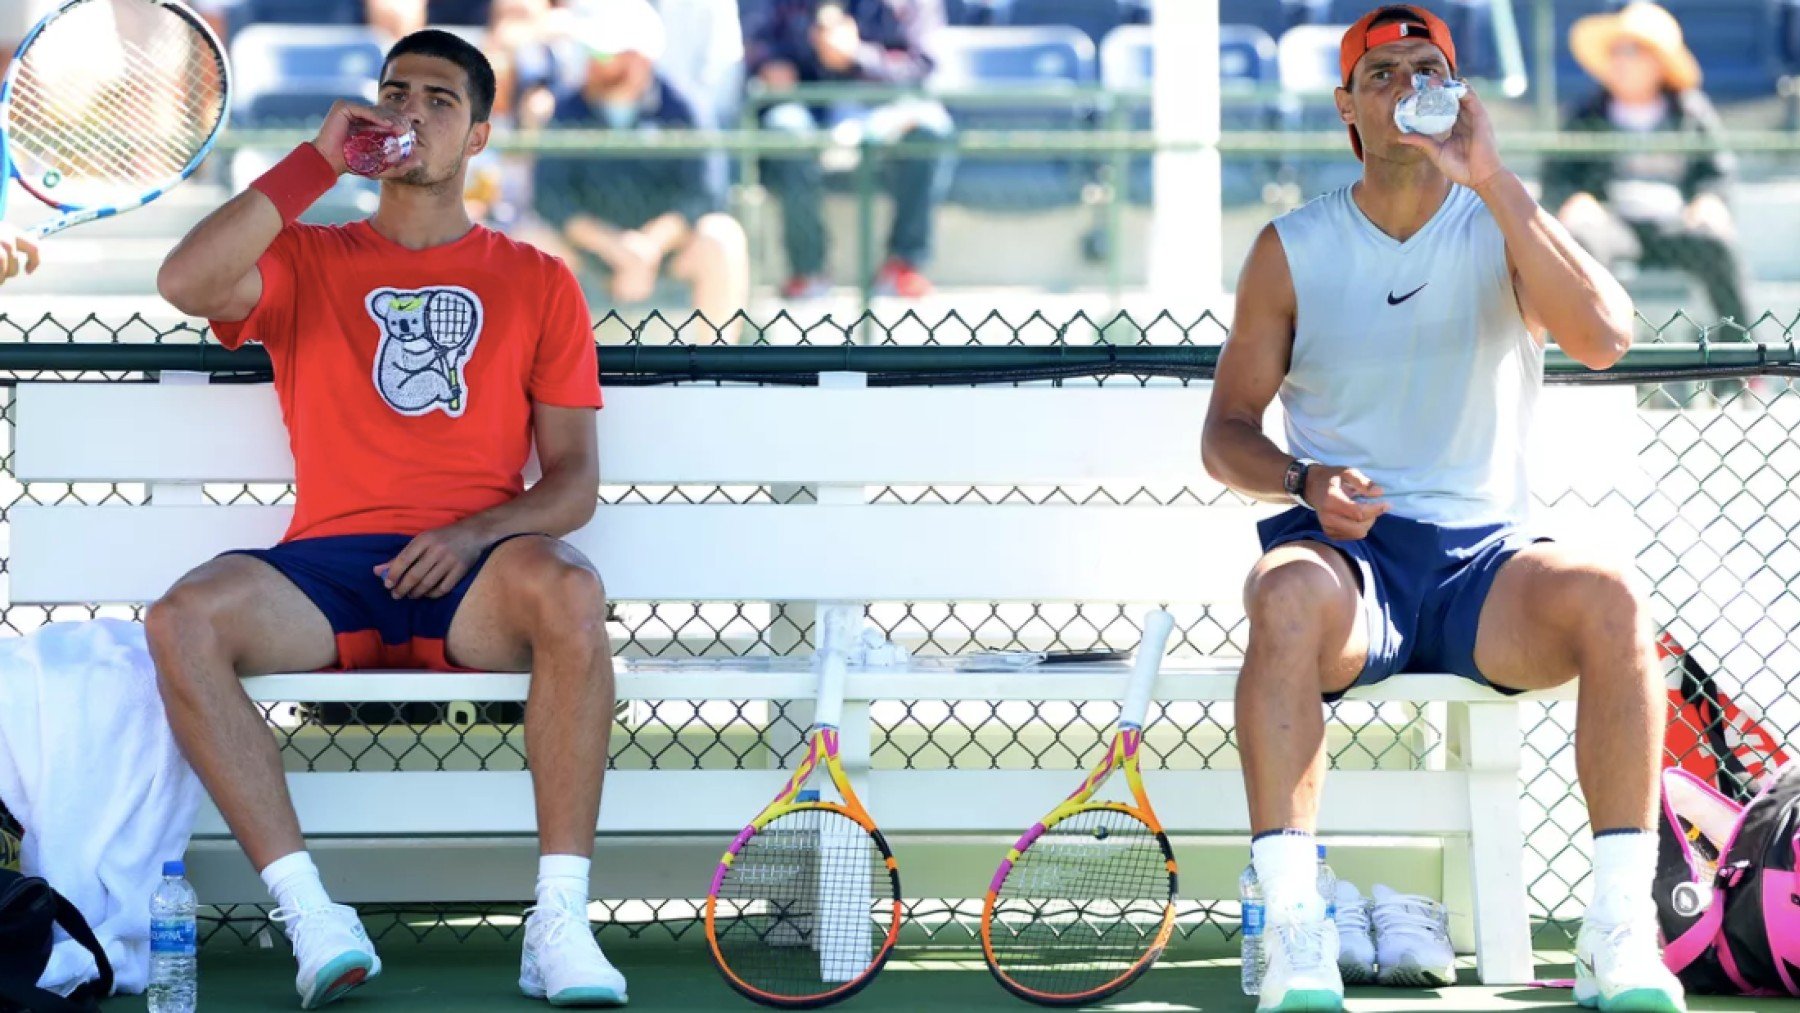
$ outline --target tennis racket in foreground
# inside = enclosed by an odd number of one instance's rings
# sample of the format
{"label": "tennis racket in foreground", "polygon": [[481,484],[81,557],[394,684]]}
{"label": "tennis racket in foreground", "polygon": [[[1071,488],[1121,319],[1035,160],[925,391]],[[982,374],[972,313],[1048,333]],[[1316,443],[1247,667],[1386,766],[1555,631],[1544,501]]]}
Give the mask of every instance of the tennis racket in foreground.
{"label": "tennis racket in foreground", "polygon": [[190,176],[209,153],[224,125],[230,100],[230,76],[222,47],[210,28],[190,8],[171,0],[66,0],[33,27],[15,53],[0,89],[0,207],[4,216],[8,177],[59,214],[27,230],[38,238],[147,204]]}
{"label": "tennis racket in foreground", "polygon": [[[1174,925],[1178,873],[1172,850],[1145,792],[1138,767],[1142,728],[1173,621],[1169,613],[1160,609],[1149,613],[1120,711],[1116,733],[1103,760],[1077,790],[1019,838],[995,872],[984,904],[980,932],[986,963],[1000,984],[1018,997],[1044,1005],[1076,1005],[1094,1002],[1125,988],[1151,967],[1169,941]],[[1118,770],[1122,768],[1134,802],[1130,804],[1093,799],[1098,789]]]}
{"label": "tennis racket in foreground", "polygon": [[[812,1008],[842,1000],[861,990],[880,970],[897,938],[901,921],[900,885],[896,862],[883,837],[857,797],[838,760],[838,729],[844,689],[845,661],[837,643],[823,644],[815,719],[805,757],[779,793],[732,842],[715,869],[705,909],[706,933],[714,961],[731,988],[757,1003],[782,1008]],[[841,804],[818,800],[818,793],[802,789],[822,765],[842,799]]]}

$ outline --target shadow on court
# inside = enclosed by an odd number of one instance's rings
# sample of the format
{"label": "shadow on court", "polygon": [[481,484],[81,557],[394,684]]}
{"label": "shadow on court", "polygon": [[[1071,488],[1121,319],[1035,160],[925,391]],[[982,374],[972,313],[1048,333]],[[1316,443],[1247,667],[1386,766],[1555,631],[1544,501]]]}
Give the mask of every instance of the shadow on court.
{"label": "shadow on court", "polygon": [[[411,943],[391,940],[383,944],[384,976],[330,1010],[446,1013],[549,1009],[517,994],[517,944],[491,941]],[[935,949],[901,950],[876,982],[840,1008],[867,1011],[1020,1011],[1032,1008],[999,990],[974,951]],[[721,983],[701,945],[691,943],[608,941],[607,952],[630,978],[632,1011],[750,1010],[760,1008],[738,998]],[[1238,965],[1225,958],[1181,954],[1165,962],[1125,993],[1089,1009],[1151,1013],[1249,1013],[1253,1002],[1238,993]],[[206,1011],[291,1011],[299,1008],[293,988],[294,967],[285,950],[231,947],[206,949],[202,954],[200,1007]],[[1441,992],[1353,989],[1347,1009],[1355,1013],[1472,1013],[1576,1009],[1568,990],[1490,989],[1471,985]],[[1760,1000],[1700,998],[1690,1003],[1694,1011],[1800,1010],[1800,1003]],[[145,1008],[141,996],[107,1002],[107,1013],[134,1013]],[[1567,975],[1566,967],[1540,967],[1540,974]],[[1474,981],[1473,970],[1464,968],[1464,981]]]}

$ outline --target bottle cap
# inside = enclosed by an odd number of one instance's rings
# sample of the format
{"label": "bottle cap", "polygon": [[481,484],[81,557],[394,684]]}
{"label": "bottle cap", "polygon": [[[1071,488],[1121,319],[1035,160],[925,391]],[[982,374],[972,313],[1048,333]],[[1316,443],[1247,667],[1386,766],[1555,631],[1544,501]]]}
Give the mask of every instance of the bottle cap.
{"label": "bottle cap", "polygon": [[182,860],[164,861],[162,869],[162,873],[164,877],[179,876],[183,876],[185,872],[184,862]]}

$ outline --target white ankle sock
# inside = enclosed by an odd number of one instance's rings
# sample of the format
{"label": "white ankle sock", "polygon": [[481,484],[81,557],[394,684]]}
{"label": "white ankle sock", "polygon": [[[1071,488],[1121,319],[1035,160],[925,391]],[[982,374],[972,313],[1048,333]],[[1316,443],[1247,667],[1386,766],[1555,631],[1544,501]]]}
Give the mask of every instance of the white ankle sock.
{"label": "white ankle sock", "polygon": [[588,857],[569,855],[545,855],[540,857],[536,889],[537,903],[543,905],[554,898],[566,904],[572,902],[578,904],[584,912],[589,896],[591,861]]}
{"label": "white ankle sock", "polygon": [[322,883],[319,873],[308,852],[300,851],[285,856],[271,863],[261,871],[260,876],[279,906],[295,910],[304,910],[331,905],[331,901]]}
{"label": "white ankle sock", "polygon": [[1601,924],[1614,925],[1637,918],[1654,917],[1655,911],[1652,890],[1657,868],[1658,846],[1657,834],[1649,831],[1601,833],[1595,837],[1593,863],[1595,886],[1593,900],[1587,911],[1587,918]]}
{"label": "white ankle sock", "polygon": [[1252,859],[1263,896],[1268,918],[1286,921],[1313,921],[1324,917],[1325,911],[1324,899],[1317,893],[1318,865],[1316,840],[1312,834],[1297,830],[1285,830],[1263,836],[1252,842]]}

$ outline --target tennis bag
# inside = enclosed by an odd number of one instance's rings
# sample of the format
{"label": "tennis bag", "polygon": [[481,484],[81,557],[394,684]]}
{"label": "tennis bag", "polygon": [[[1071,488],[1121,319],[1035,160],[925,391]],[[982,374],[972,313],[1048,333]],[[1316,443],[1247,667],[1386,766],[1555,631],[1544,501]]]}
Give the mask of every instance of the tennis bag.
{"label": "tennis bag", "polygon": [[[113,985],[113,971],[105,952],[78,909],[40,878],[22,875],[18,868],[24,830],[0,801],[0,1013],[87,1013],[98,1009],[98,999],[110,995]],[[49,962],[57,924],[94,956],[100,977],[81,986],[68,999],[36,986]]]}
{"label": "tennis bag", "polygon": [[1655,892],[1666,964],[1691,992],[1759,996],[1800,995],[1800,791],[1800,764],[1787,764],[1744,806],[1725,796],[1705,780],[1679,767],[1662,771],[1663,820],[1659,823],[1659,860]]}

